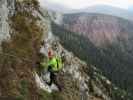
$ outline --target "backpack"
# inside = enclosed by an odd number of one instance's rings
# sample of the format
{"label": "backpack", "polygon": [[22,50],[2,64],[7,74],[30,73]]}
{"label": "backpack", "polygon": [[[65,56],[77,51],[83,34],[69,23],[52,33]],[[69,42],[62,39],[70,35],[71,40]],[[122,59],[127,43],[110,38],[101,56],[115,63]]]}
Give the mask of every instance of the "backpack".
{"label": "backpack", "polygon": [[61,70],[63,66],[62,61],[63,60],[59,57],[56,57],[57,66],[58,70]]}

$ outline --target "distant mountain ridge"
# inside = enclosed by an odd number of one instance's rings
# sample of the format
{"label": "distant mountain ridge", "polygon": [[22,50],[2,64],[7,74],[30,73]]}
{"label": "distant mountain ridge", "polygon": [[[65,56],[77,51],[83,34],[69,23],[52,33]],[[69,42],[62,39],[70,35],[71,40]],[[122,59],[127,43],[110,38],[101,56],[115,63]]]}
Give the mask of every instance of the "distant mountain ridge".
{"label": "distant mountain ridge", "polygon": [[124,9],[115,7],[107,5],[97,5],[88,7],[84,9],[71,9],[63,6],[59,4],[56,4],[47,2],[45,5],[46,8],[51,11],[59,12],[64,14],[77,13],[85,12],[86,13],[94,13],[103,14],[115,16],[130,20],[132,20],[133,22],[133,11],[130,9],[126,9],[128,10]]}
{"label": "distant mountain ridge", "polygon": [[126,10],[119,8],[105,5],[97,5],[99,6],[94,6],[81,10],[82,13],[83,11],[89,13],[95,13],[104,14],[111,15],[119,17],[126,19],[131,20],[133,21],[133,12],[129,11],[130,10]]}

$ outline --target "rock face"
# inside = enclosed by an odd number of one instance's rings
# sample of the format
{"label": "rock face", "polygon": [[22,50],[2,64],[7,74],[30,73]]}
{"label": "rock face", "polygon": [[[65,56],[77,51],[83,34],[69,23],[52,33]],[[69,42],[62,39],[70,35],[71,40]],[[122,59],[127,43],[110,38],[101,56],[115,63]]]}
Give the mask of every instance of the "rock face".
{"label": "rock face", "polygon": [[[63,46],[59,43],[61,42],[57,37],[52,35],[51,28],[51,24],[50,26],[51,21],[49,16],[47,10],[41,10],[37,1],[35,0],[0,0],[0,14],[1,18],[0,23],[0,41],[1,45],[0,60],[0,100],[120,100],[128,100],[127,98],[128,94],[125,91],[118,88],[114,85],[105,77],[102,74],[96,67],[91,64],[87,64],[83,61],[82,61],[72,53],[63,48]],[[44,90],[46,84],[41,83],[44,87],[39,87],[40,84],[36,82],[36,75],[38,80],[42,78],[40,77],[38,69],[40,67],[35,63],[41,60],[40,54],[41,44],[42,40],[47,41],[46,45],[49,45],[55,52],[59,56],[63,56],[64,66],[63,70],[58,74],[58,78],[57,80],[60,84],[62,88],[62,92],[54,92],[53,90],[51,94]],[[41,49],[46,53],[45,49]],[[61,18],[59,15],[59,19]],[[47,57],[46,60],[47,62]]]}
{"label": "rock face", "polygon": [[[107,44],[105,43],[110,43],[110,44],[114,42],[112,41],[116,41],[116,39],[120,36],[122,36],[122,34],[120,34],[120,30],[118,20],[117,20],[114,18],[108,18],[101,16],[99,16],[95,18],[93,16],[94,20],[93,20],[90,25],[91,18],[90,17],[90,21],[86,21],[87,18],[83,16],[79,18],[80,22],[78,22],[70,29],[73,29],[74,32],[80,32],[82,33],[89,38],[91,42],[97,46],[101,46]],[[83,25],[82,27],[79,25]],[[87,34],[88,32],[88,36]],[[89,25],[91,26],[88,26]]]}
{"label": "rock face", "polygon": [[10,28],[9,27],[9,22],[8,24],[9,18],[7,17],[9,17],[10,15],[11,17],[14,12],[15,8],[14,3],[15,5],[15,1],[14,0],[10,1],[12,0],[1,0],[0,3],[0,42],[5,39],[6,39],[10,37],[9,32]]}
{"label": "rock face", "polygon": [[[38,90],[36,86],[35,80],[33,74],[34,69],[36,65],[34,64],[37,62],[40,43],[44,31],[44,34],[47,33],[46,23],[42,25],[40,19],[39,21],[38,8],[39,6],[37,1],[35,0],[31,0],[27,1],[23,0],[1,0],[0,3],[0,8],[1,6],[0,12],[1,18],[0,23],[1,24],[0,31],[1,45],[0,62],[0,98],[1,100],[6,99],[15,100],[13,99],[30,100],[39,100]],[[9,40],[6,38],[10,36]],[[42,29],[43,26],[45,30]]]}
{"label": "rock face", "polygon": [[133,24],[133,23],[125,20],[126,23],[123,22],[125,21],[121,19],[113,16],[98,14],[86,14],[83,13],[79,14],[72,14],[64,16],[64,28],[65,28],[73,32],[78,33],[86,37],[96,46],[100,46],[107,45],[111,44],[115,42],[119,39],[123,39],[125,40],[129,39],[129,33],[133,31],[131,27]]}
{"label": "rock face", "polygon": [[[65,49],[63,47],[60,43],[57,37],[53,36],[46,41],[45,42],[47,46],[44,46],[45,48],[41,49],[46,51],[47,48],[45,47],[51,47],[55,53],[57,55],[62,57],[64,65],[63,66],[63,70],[59,73],[58,74],[58,81],[60,84],[62,88],[62,91],[58,94],[62,99],[63,100],[102,100],[123,100],[128,99],[128,95],[126,92],[126,91],[121,90],[118,88],[113,84],[107,78],[102,75],[101,71],[96,68],[96,67],[92,65],[86,64],[86,62],[80,60],[79,58],[75,57],[73,53],[68,51]],[[40,86],[42,88],[45,90],[47,90],[45,85],[44,87]],[[47,100],[50,100],[48,99],[44,98]],[[45,55],[45,52],[44,53]]]}
{"label": "rock face", "polygon": [[[100,70],[99,70],[94,66],[90,64],[88,64],[82,61],[71,52],[66,50],[61,44],[62,43],[66,41],[68,44],[72,42],[68,40],[67,39],[67,34],[71,40],[71,38],[75,40],[78,40],[74,38],[73,38],[66,30],[65,35],[60,27],[59,31],[58,28],[57,26],[55,31],[53,28],[55,27],[53,27],[49,30],[47,39],[44,39],[45,43],[45,45],[42,49],[41,47],[41,52],[45,54],[46,57],[47,55],[47,53],[46,52],[48,47],[51,47],[55,53],[57,55],[62,57],[63,55],[64,62],[64,66],[63,71],[58,74],[58,81],[62,87],[62,92],[58,94],[62,99],[63,100],[79,100],[83,99],[88,100],[115,100],[120,99],[125,100],[123,99],[128,99],[128,94],[124,91],[118,88],[113,84],[107,78],[103,76]],[[40,87],[46,90],[46,86],[42,86],[43,81],[40,85],[42,85]],[[58,35],[60,38],[61,39],[58,39]],[[61,34],[59,36],[58,32]],[[44,98],[47,100],[47,99],[49,100],[48,98]],[[74,43],[75,45],[75,42],[71,43],[73,44]],[[54,37],[53,35],[54,32]],[[61,36],[62,34],[62,38]]]}

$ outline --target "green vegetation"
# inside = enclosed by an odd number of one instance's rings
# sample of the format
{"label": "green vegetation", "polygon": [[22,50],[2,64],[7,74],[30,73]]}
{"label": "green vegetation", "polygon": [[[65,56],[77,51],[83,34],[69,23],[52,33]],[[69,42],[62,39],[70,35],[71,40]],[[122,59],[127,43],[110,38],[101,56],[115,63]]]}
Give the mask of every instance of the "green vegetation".
{"label": "green vegetation", "polygon": [[23,98],[23,100],[27,100],[26,99],[28,96],[28,82],[26,80],[22,80],[20,84],[21,84],[20,92]]}
{"label": "green vegetation", "polygon": [[[36,54],[39,50],[42,36],[43,35],[43,31],[40,27],[40,26],[37,25],[37,19],[38,21],[37,17],[33,16],[31,11],[30,13],[28,10],[23,10],[25,11],[17,11],[17,13],[9,19],[11,19],[11,28],[12,30],[10,34],[11,34],[11,40],[8,42],[4,41],[2,45],[3,47],[3,52],[8,53],[15,55],[21,59],[21,57],[29,59],[32,59],[33,61],[33,56],[35,56],[34,59],[36,59]],[[31,1],[37,1],[35,0],[29,0],[29,1],[25,0],[24,3],[32,3],[30,4],[28,5],[31,5],[33,3]],[[22,7],[18,7],[17,10],[20,10],[18,9]],[[19,3],[16,5],[20,5]]]}
{"label": "green vegetation", "polygon": [[40,100],[64,100],[59,92],[47,93],[46,91],[42,90],[40,90],[39,94],[40,96]]}
{"label": "green vegetation", "polygon": [[[82,42],[86,44],[82,44],[81,42],[81,45],[86,45],[85,49],[86,48],[88,52],[84,51],[84,50],[78,53],[81,54],[81,52],[86,52],[91,60],[91,63],[95,65],[96,65],[97,68],[101,69],[108,78],[110,78],[110,80],[118,86],[132,93],[133,93],[133,71],[133,60],[132,62],[133,56],[133,45],[132,47],[133,39],[133,34],[132,36],[133,30],[133,22],[120,18],[112,16],[110,16],[102,14],[94,14],[96,13],[88,14],[82,13],[78,13],[76,14],[68,14],[64,15],[63,22],[64,20],[64,28],[65,26],[68,27],[75,26],[75,24],[79,24],[77,28],[80,27],[78,28],[79,32],[83,30],[83,28],[89,29],[88,30],[88,32],[83,36],[81,36],[81,39],[79,39],[80,42],[82,38],[83,39],[83,41],[88,39],[88,43]],[[120,35],[112,44],[104,43],[109,45],[103,46],[102,44],[102,48],[98,47],[95,47],[93,44],[94,49],[90,50],[87,48],[90,47],[91,43],[89,40],[89,38],[84,37],[89,35],[87,34],[92,34],[94,33],[90,31],[95,29],[95,26],[93,27],[90,26],[95,18],[98,22],[100,15],[101,17],[102,18],[106,17],[108,18],[113,17],[111,18],[117,19],[119,25],[118,29],[120,30],[115,34],[119,33]],[[96,53],[96,55],[95,57],[88,53]],[[85,17],[85,19],[81,20],[80,21],[80,17]],[[71,32],[71,33],[76,35],[78,33]],[[85,21],[86,19],[86,22],[83,21]],[[79,30],[80,29],[81,27],[81,30]],[[124,32],[124,37],[123,35]],[[81,21],[81,23],[79,22]],[[82,34],[81,32],[80,34]],[[108,34],[110,34],[109,32]],[[104,22],[103,23],[104,25]],[[85,24],[86,23],[88,24]],[[83,24],[83,27],[82,26]],[[95,44],[96,46],[96,43]]]}
{"label": "green vegetation", "polygon": [[[0,59],[0,69],[2,69],[2,74],[1,72],[0,77],[4,78],[4,80],[0,80],[0,86],[2,86],[2,95],[5,96],[9,97],[8,94],[15,99],[12,100],[63,100],[61,94],[57,92],[55,92],[51,94],[46,92],[42,90],[38,90],[32,73],[35,69],[36,68],[38,73],[39,73],[41,69],[37,66],[36,67],[36,62],[42,58],[39,54],[39,51],[42,38],[43,32],[47,32],[47,25],[42,27],[37,24],[38,20],[40,19],[36,16],[32,15],[33,13],[33,9],[39,10],[38,9],[38,2],[35,0],[21,0],[21,2],[17,0],[16,5],[16,11],[14,15],[9,19],[11,19],[10,24],[12,30],[11,31],[10,36],[11,34],[11,39],[8,41],[3,41],[2,44],[2,49],[3,53],[0,57],[4,59]],[[46,29],[46,30],[42,30],[45,29]]]}
{"label": "green vegetation", "polygon": [[[38,96],[37,91],[38,91],[33,75],[32,71],[33,72],[36,66],[36,62],[37,62],[39,58],[38,54],[42,37],[44,31],[43,30],[38,24],[37,22],[39,21],[37,17],[37,16],[32,15],[34,10],[36,9],[37,4],[36,0],[26,0],[22,2],[17,1],[16,4],[16,10],[15,14],[11,17],[9,21],[11,29],[10,33],[11,39],[7,41],[3,41],[2,44],[2,50],[3,54],[0,55],[0,57],[3,59],[0,59],[0,72],[1,70],[0,76],[2,80],[0,80],[0,85],[2,96],[11,97],[16,97],[17,100],[37,100]],[[46,27],[48,26],[44,26],[44,28]]]}
{"label": "green vegetation", "polygon": [[[112,46],[108,46],[108,48],[104,49],[95,47],[87,38],[81,35],[77,35],[76,33],[72,32],[69,31],[59,26],[54,23],[52,23],[52,32],[61,39],[61,42],[65,47],[67,49],[70,51],[73,51],[75,55],[85,61],[87,61],[88,64],[90,64],[94,65],[101,70],[103,74],[109,78],[113,83],[123,89],[132,93],[133,87],[132,88],[133,80],[133,76],[130,71],[132,71],[132,65],[133,65],[131,60],[130,60],[125,57],[127,55],[123,55],[123,53],[117,44],[115,44]],[[120,94],[119,96],[120,91],[118,91],[112,93],[113,97],[112,96],[113,100],[123,100],[126,98],[123,99],[121,99]],[[132,98],[132,96],[130,94],[127,98]],[[133,100],[131,99],[130,99],[128,100]],[[112,91],[114,91],[113,89]]]}

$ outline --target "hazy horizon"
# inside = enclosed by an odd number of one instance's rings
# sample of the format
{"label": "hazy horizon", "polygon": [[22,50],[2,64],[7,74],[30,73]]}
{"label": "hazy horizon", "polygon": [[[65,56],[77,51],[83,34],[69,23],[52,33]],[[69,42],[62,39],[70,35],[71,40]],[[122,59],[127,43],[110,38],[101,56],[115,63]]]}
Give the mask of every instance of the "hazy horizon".
{"label": "hazy horizon", "polygon": [[132,7],[133,9],[132,5],[133,7],[133,1],[131,0],[107,0],[109,1],[105,0],[92,0],[94,1],[90,0],[71,0],[71,2],[67,0],[39,0],[41,6],[52,7],[59,7],[67,9],[75,9],[75,10],[79,9],[83,9],[89,7],[100,5],[112,6],[113,7],[120,8],[126,10],[131,10]]}

